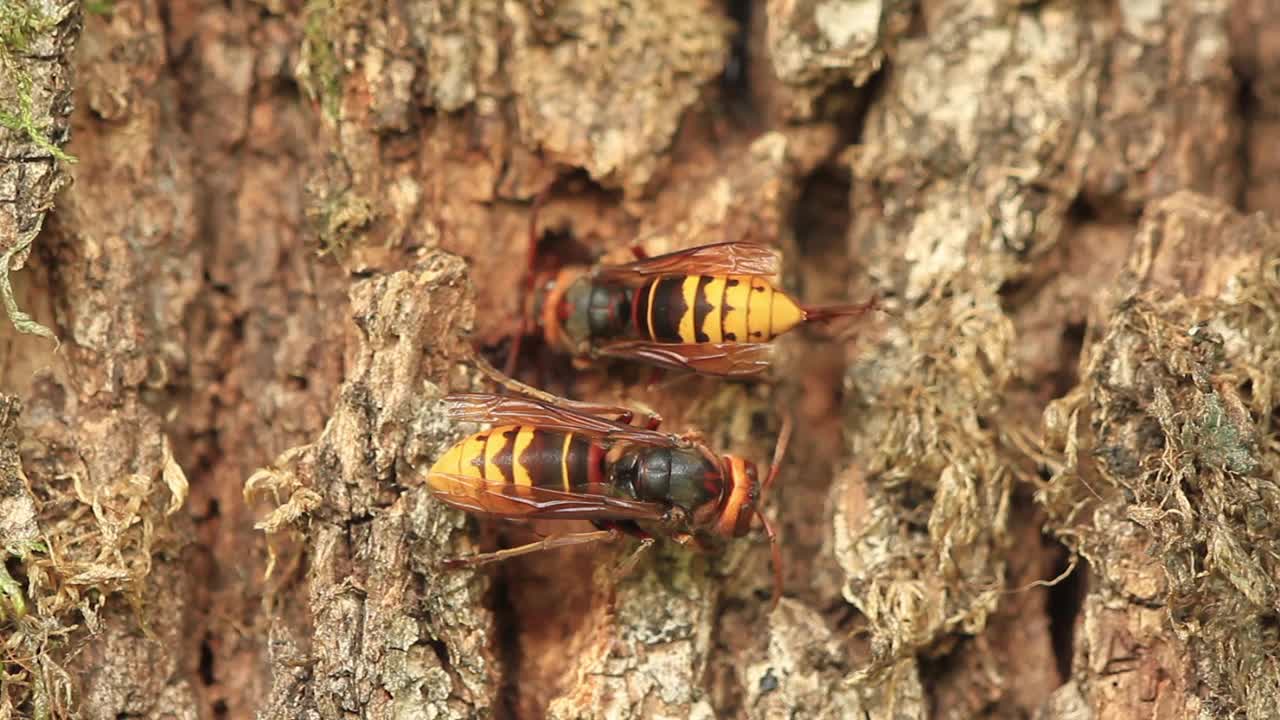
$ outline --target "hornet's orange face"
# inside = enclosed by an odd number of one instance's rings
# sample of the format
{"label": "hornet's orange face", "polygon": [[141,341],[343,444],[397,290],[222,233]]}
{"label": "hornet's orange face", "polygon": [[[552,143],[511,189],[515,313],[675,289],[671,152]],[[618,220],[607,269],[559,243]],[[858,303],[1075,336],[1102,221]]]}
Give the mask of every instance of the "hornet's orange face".
{"label": "hornet's orange face", "polygon": [[755,464],[740,457],[726,454],[723,459],[724,474],[729,481],[727,491],[723,497],[715,530],[724,537],[742,537],[748,533],[757,514],[756,504],[760,494],[760,485]]}
{"label": "hornet's orange face", "polygon": [[566,293],[583,273],[581,268],[567,268],[554,272],[542,272],[536,276],[533,285],[534,290],[532,303],[526,305],[524,321],[527,327],[540,328],[550,344],[555,347],[560,347],[564,342],[574,342],[566,337],[566,323],[569,319],[566,310]]}

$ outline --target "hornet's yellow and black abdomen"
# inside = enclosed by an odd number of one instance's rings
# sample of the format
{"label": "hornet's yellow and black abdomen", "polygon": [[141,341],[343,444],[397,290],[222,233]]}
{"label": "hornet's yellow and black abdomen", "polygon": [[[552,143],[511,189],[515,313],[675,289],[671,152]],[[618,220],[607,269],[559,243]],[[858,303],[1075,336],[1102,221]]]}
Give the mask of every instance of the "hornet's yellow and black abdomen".
{"label": "hornet's yellow and black abdomen", "polygon": [[503,425],[475,434],[454,445],[434,463],[428,474],[428,484],[431,490],[448,495],[470,496],[476,492],[478,485],[464,482],[450,476],[475,478],[487,484],[545,488],[570,492],[572,487],[601,482],[601,460],[604,450],[588,436],[578,433],[551,431],[531,426]]}
{"label": "hornet's yellow and black abdomen", "polygon": [[793,299],[759,276],[674,275],[660,277],[646,282],[637,289],[632,306],[636,332],[642,338],[662,343],[766,342],[790,330],[805,320],[805,313]]}

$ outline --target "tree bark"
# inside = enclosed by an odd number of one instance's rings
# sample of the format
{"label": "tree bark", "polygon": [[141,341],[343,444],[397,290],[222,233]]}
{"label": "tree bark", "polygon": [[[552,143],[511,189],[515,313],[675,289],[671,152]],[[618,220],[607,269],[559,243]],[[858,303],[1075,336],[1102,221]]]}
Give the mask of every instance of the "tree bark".
{"label": "tree bark", "polygon": [[[1280,253],[1277,137],[1280,4],[1271,0],[1128,2],[904,0],[365,2],[338,0],[13,0],[0,10],[0,325],[0,720],[10,717],[1121,718],[1274,717],[1280,704],[1280,445],[1276,434]],[[489,389],[470,357],[508,350],[531,239],[560,260],[624,258],[635,243],[652,254],[725,239],[772,243],[784,254],[783,285],[811,303],[881,299],[882,313],[854,325],[802,330],[780,340],[777,367],[764,384],[573,368],[530,343],[520,374],[554,392],[657,409],[671,428],[700,427],[714,447],[767,463],[786,412],[799,428],[769,506],[783,539],[786,597],[770,612],[769,551],[759,536],[703,555],[662,543],[620,579],[614,570],[634,547],[566,548],[476,570],[444,570],[442,559],[529,539],[526,529],[475,521],[429,497],[422,470],[473,428],[449,422],[438,402],[447,392]]]}

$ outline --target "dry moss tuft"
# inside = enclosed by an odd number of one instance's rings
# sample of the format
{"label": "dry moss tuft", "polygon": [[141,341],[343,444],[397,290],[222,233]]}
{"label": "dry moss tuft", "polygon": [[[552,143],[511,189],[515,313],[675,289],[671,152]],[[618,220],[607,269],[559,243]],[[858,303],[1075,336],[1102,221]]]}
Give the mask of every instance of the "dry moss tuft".
{"label": "dry moss tuft", "polygon": [[1007,520],[1014,469],[1000,437],[1003,392],[1011,380],[1013,331],[993,292],[961,289],[960,277],[948,297],[937,297],[895,324],[884,342],[848,377],[856,398],[849,416],[851,449],[862,465],[850,469],[836,486],[832,504],[836,509],[834,549],[846,576],[843,595],[868,617],[872,632],[873,670],[892,666],[894,662],[928,647],[947,632],[979,633],[994,609],[1005,578],[1005,561],[1000,550],[1007,542]]}
{"label": "dry moss tuft", "polygon": [[[1275,382],[1280,373],[1280,233],[1260,218],[1242,218],[1224,206],[1192,195],[1177,195],[1157,205],[1144,219],[1118,292],[1103,309],[1082,361],[1082,384],[1046,411],[1049,444],[1063,461],[1040,496],[1062,538],[1089,560],[1100,578],[1095,594],[1163,611],[1178,640],[1185,644],[1201,689],[1192,681],[1189,689],[1213,716],[1271,717],[1280,699],[1280,634],[1275,617],[1280,600],[1280,450],[1273,425],[1278,399]],[[1085,679],[1086,697],[1110,691]]]}
{"label": "dry moss tuft", "polygon": [[[157,552],[175,552],[185,541],[165,520],[185,501],[185,477],[174,461],[163,436],[145,448],[135,448],[140,472],[125,473],[98,479],[89,469],[97,459],[69,455],[35,437],[23,439],[19,430],[20,401],[0,395],[0,532],[7,569],[0,581],[0,625],[9,634],[2,651],[7,670],[0,678],[0,716],[16,713],[42,718],[70,716],[74,702],[72,677],[62,666],[99,627],[99,616],[108,603],[120,598],[137,610],[143,601],[142,587]],[[30,482],[22,465],[29,467],[39,482]],[[156,462],[145,461],[154,453]]]}

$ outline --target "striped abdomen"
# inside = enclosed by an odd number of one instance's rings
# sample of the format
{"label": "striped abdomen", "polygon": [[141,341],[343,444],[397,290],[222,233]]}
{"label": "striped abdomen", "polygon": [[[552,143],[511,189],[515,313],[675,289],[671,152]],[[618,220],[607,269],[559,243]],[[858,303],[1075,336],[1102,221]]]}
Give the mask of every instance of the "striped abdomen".
{"label": "striped abdomen", "polygon": [[540,487],[566,491],[576,486],[601,482],[604,448],[583,434],[544,430],[531,426],[503,425],[475,434],[458,443],[437,460],[428,475],[428,483],[431,489],[446,493],[466,495],[468,486],[440,474],[459,475],[482,480],[486,483]]}
{"label": "striped abdomen", "polygon": [[788,331],[804,320],[804,311],[787,295],[759,276],[724,276],[687,275],[661,277],[647,282],[637,289],[632,305],[633,323],[640,337],[663,343],[766,342]]}

